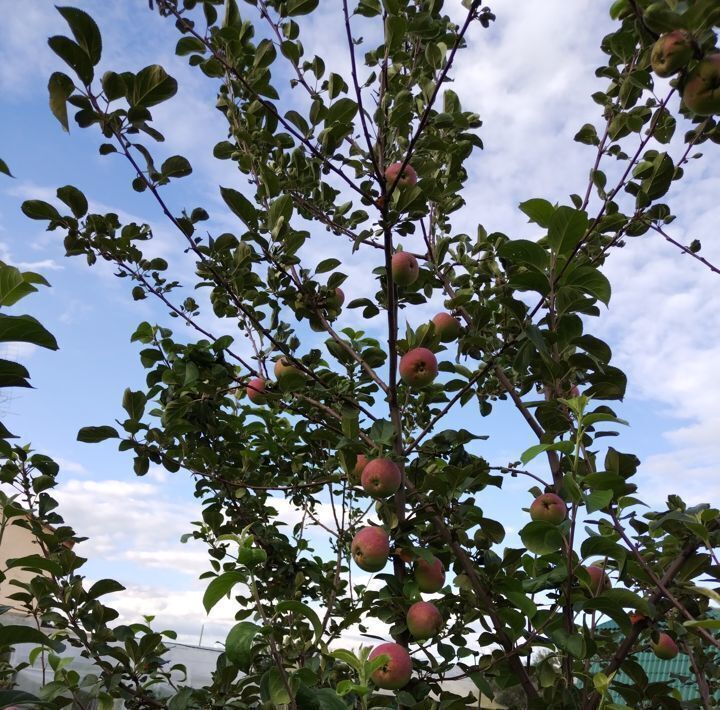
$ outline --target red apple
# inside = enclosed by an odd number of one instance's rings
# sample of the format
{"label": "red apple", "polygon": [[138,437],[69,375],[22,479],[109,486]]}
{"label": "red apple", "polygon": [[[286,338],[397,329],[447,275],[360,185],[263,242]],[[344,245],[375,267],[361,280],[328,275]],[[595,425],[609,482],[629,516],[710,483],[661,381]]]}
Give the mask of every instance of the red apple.
{"label": "red apple", "polygon": [[409,253],[401,251],[396,253],[392,256],[391,265],[392,276],[396,285],[403,287],[411,284],[416,281],[419,275],[419,265],[416,257]]}
{"label": "red apple", "polygon": [[602,567],[595,565],[590,565],[585,568],[590,578],[590,582],[589,586],[593,596],[597,595],[611,587],[611,582],[606,572]]}
{"label": "red apple", "polygon": [[632,624],[636,624],[641,622],[645,620],[647,617],[643,614],[636,612],[634,613],[629,614],[629,618]]}
{"label": "red apple", "polygon": [[459,320],[446,312],[442,312],[434,316],[432,320],[433,324],[441,342],[450,342],[456,340],[460,334],[462,326]]}
{"label": "red apple", "polygon": [[249,381],[246,389],[246,393],[251,402],[258,405],[265,404],[267,401],[265,386],[266,382],[263,378],[254,378]]}
{"label": "red apple", "polygon": [[400,375],[403,381],[409,386],[419,388],[425,387],[435,379],[438,373],[438,364],[435,356],[428,348],[420,347],[411,350],[403,356],[400,361],[399,368]]}
{"label": "red apple", "polygon": [[708,56],[697,64],[688,77],[682,92],[682,97],[685,104],[691,111],[699,115],[709,116],[720,112],[720,52]]}
{"label": "red apple", "polygon": [[679,654],[679,649],[676,643],[670,635],[662,631],[658,636],[657,641],[651,640],[651,648],[654,654],[659,658],[663,660],[669,660],[674,658]]}
{"label": "red apple", "polygon": [[685,67],[692,60],[694,53],[692,37],[686,30],[676,29],[661,36],[654,44],[651,55],[651,65],[654,72],[661,77],[669,77]]}
{"label": "red apple", "polygon": [[415,563],[414,572],[415,580],[420,591],[424,593],[434,593],[439,591],[445,585],[445,571],[442,562],[437,558],[433,556],[431,561],[429,562],[421,558]]}
{"label": "red apple", "polygon": [[387,167],[385,174],[387,185],[392,186],[395,182],[396,178],[400,175],[400,177],[397,181],[397,186],[399,187],[414,186],[417,182],[417,174],[410,164],[406,165],[401,175],[402,162],[396,162]]}
{"label": "red apple", "polygon": [[275,362],[274,372],[281,390],[290,391],[300,388],[305,382],[305,373],[291,363],[286,357],[282,357]]}
{"label": "red apple", "polygon": [[569,398],[576,398],[580,396],[580,391],[577,385],[573,385],[570,389],[569,396]]}
{"label": "red apple", "polygon": [[401,470],[392,460],[385,458],[377,458],[368,462],[364,468],[361,475],[361,484],[364,490],[370,495],[375,498],[384,498],[393,494],[399,489],[402,478]]}
{"label": "red apple", "polygon": [[353,468],[350,473],[350,480],[355,484],[360,483],[362,473],[369,460],[364,454],[359,454],[356,458],[356,462]]}
{"label": "red apple", "polygon": [[368,657],[370,661],[382,655],[387,656],[386,663],[371,674],[371,678],[373,682],[379,689],[398,690],[408,684],[412,674],[412,660],[406,648],[396,643],[386,643],[375,647]]}
{"label": "red apple", "polygon": [[444,623],[441,613],[435,605],[429,602],[422,601],[414,603],[409,609],[406,618],[406,623],[411,635],[416,639],[421,640],[430,638],[437,635],[440,631]]}
{"label": "red apple", "polygon": [[379,572],[385,565],[389,555],[389,537],[383,528],[376,526],[368,526],[361,529],[354,537],[351,543],[351,555],[358,566],[365,571],[372,572]]}
{"label": "red apple", "polygon": [[544,493],[537,497],[530,506],[530,516],[533,521],[544,521],[556,525],[560,524],[566,517],[567,513],[566,505],[562,498],[553,493]]}

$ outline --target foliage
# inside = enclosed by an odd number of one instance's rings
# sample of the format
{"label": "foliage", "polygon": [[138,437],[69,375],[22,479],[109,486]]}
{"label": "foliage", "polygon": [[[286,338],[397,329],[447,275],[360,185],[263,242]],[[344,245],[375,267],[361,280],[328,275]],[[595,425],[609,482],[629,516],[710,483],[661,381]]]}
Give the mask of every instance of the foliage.
{"label": "foliage", "polygon": [[[163,667],[163,636],[146,625],[112,626],[117,614],[98,599],[119,586],[106,579],[85,590],[78,558],[66,544],[76,539],[55,510],[56,463],[20,447],[5,446],[2,479],[22,492],[22,503],[5,501],[6,514],[42,542],[43,557],[14,563],[41,572],[14,596],[42,622],[43,653],[60,653],[59,643],[75,645],[96,664],[97,675],[82,687],[105,703],[121,697],[128,707],[465,708],[472,700],[452,690],[458,671],[486,694],[516,686],[528,707],[618,708],[607,692],[613,688],[633,707],[682,707],[665,684],[641,684],[634,656],[660,628],[669,630],[687,653],[705,707],[718,686],[711,601],[718,602],[718,510],[670,496],[665,510],[643,512],[633,479],[640,461],[601,442],[621,424],[610,404],[623,398],[627,378],[613,363],[609,346],[588,331],[612,292],[603,266],[614,250],[653,230],[697,258],[698,243],[685,248],[666,232],[674,217],[667,196],[699,144],[720,141],[718,122],[671,103],[697,61],[715,51],[720,14],[712,1],[617,0],[610,8],[615,30],[603,39],[605,90],[593,95],[602,121],[580,127],[575,139],[591,147],[589,180],[565,205],[534,197],[519,205],[539,234],[535,242],[478,227],[472,235],[456,231],[468,158],[481,147],[479,116],[466,110],[448,83],[472,32],[492,31],[493,12],[467,0],[459,22],[439,0],[344,0],[337,29],[347,34],[350,71],[345,75],[303,49],[303,27],[319,0],[157,0],[155,8],[178,28],[177,52],[218,86],[217,107],[227,119],[228,137],[215,145],[214,157],[232,162],[251,185],[245,193],[223,185],[219,193],[237,223],[236,231],[204,236],[199,225],[211,216],[202,205],[174,213],[165,192],[193,170],[185,156],[154,157],[163,137],[153,121],[152,108],[174,97],[178,83],[160,66],[95,75],[102,51],[101,31],[84,11],[59,7],[73,37],[50,37],[50,47],[70,68],[49,78],[50,108],[62,125],[100,130],[100,153],[128,161],[133,188],[154,200],[195,262],[197,281],[181,285],[164,259],[144,256],[152,229],[91,211],[85,196],[71,185],[59,189],[55,204],[31,199],[22,211],[63,236],[67,255],[109,262],[130,284],[133,299],[156,298],[197,337],[178,337],[164,324],[141,323],[133,335],[147,372],[145,389],[125,392],[123,422],[81,429],[80,441],[118,440],[120,450],[133,452],[135,474],[145,475],[151,463],[194,478],[204,517],[191,534],[208,545],[206,609],[230,594],[238,613],[209,688],[184,686],[182,670]],[[551,490],[568,502],[568,516],[560,525],[534,519],[520,531],[523,547],[501,549],[505,528],[483,510],[483,491],[518,475],[529,476],[532,497]],[[413,679],[393,696],[378,693],[371,676],[387,660],[336,648],[351,627],[367,632],[373,619],[388,623],[390,637],[413,651]],[[375,297],[350,299],[345,308],[384,322],[383,341],[345,325],[339,288],[347,278],[339,258],[315,259],[324,231],[347,246],[347,261],[359,252],[375,257]],[[539,440],[509,465],[493,465],[477,454],[483,418],[509,397]],[[404,613],[421,596],[411,563],[434,556],[452,573],[436,602],[446,623],[440,637],[423,646],[411,640]],[[651,51],[660,33],[680,27],[692,33],[693,57],[667,89],[650,71]],[[370,521],[391,535],[391,563],[368,584],[349,557],[352,535]],[[402,469],[402,486],[392,497],[373,501],[353,477],[358,455],[392,458]],[[464,326],[456,343],[442,342],[432,323],[399,332],[399,315],[439,297]],[[425,388],[413,388],[398,377],[398,358],[419,346],[435,352],[441,376]],[[64,707],[79,693],[81,679],[63,673],[60,660],[41,700],[48,707]],[[421,266],[417,281],[398,288],[389,265],[399,249],[414,253]],[[386,180],[385,169],[394,162],[415,168],[418,184]],[[303,520],[289,531],[278,511],[281,497],[303,511]],[[216,335],[205,325],[214,318],[236,324],[243,339]],[[245,394],[250,378],[265,379],[265,404],[254,405]],[[443,429],[443,420],[453,407],[464,407],[467,429]],[[613,618],[625,636],[620,641],[595,629],[601,614]],[[584,566],[591,560],[605,568],[613,586],[595,585]],[[681,119],[689,123],[679,155],[669,146]],[[325,529],[331,549],[313,549],[309,532]],[[638,683],[629,691],[612,680],[619,669]],[[538,456],[548,461],[542,476],[523,468]],[[330,504],[336,525],[326,526],[319,515]],[[273,381],[274,360],[293,370]]]}

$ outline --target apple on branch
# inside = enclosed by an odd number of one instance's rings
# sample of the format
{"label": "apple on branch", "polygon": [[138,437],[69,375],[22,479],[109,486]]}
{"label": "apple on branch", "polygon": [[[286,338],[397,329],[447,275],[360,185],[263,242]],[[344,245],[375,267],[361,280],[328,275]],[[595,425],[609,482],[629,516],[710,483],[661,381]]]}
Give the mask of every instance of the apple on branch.
{"label": "apple on branch", "polygon": [[253,378],[248,383],[246,389],[246,393],[251,402],[258,405],[265,404],[267,403],[266,389],[266,382],[264,378]]}
{"label": "apple on branch", "polygon": [[413,604],[409,609],[406,616],[406,622],[408,630],[413,637],[418,640],[423,640],[431,638],[437,635],[442,628],[444,622],[441,613],[435,605],[429,602],[420,601]]}
{"label": "apple on branch", "polygon": [[432,383],[437,376],[438,372],[438,365],[436,357],[429,349],[423,347],[419,347],[411,350],[402,356],[399,365],[399,372],[402,380],[409,386],[415,388],[422,388]]}
{"label": "apple on branch", "polygon": [[697,64],[689,74],[682,91],[682,98],[688,109],[701,116],[709,116],[720,112],[720,52],[708,56]]}
{"label": "apple on branch", "polygon": [[283,391],[290,391],[298,389],[305,384],[305,373],[293,364],[286,357],[282,357],[275,362],[274,372],[279,386]]}
{"label": "apple on branch", "polygon": [[383,528],[376,526],[368,526],[361,529],[354,537],[351,543],[351,554],[356,564],[365,571],[372,572],[379,572],[385,565],[389,556],[389,537]]}
{"label": "apple on branch", "polygon": [[694,51],[692,36],[686,30],[676,29],[663,35],[654,43],[651,55],[651,67],[657,75],[664,78],[669,77],[686,67],[693,57]]}
{"label": "apple on branch", "polygon": [[441,561],[437,558],[434,555],[430,561],[421,558],[416,561],[414,568],[414,576],[419,590],[424,593],[434,593],[439,591],[445,585],[445,570]]}
{"label": "apple on branch", "polygon": [[558,526],[566,517],[567,513],[566,503],[561,497],[553,493],[548,493],[540,494],[533,502],[530,507],[530,516],[533,521],[544,521]]}
{"label": "apple on branch", "polygon": [[366,493],[375,498],[385,498],[395,493],[400,487],[402,478],[402,474],[400,469],[395,462],[386,458],[378,458],[370,461],[365,465],[361,475],[361,484]]}
{"label": "apple on branch", "polygon": [[416,172],[410,164],[407,164],[403,170],[401,162],[396,162],[388,166],[385,172],[386,182],[388,187],[393,185],[397,179],[397,187],[408,187],[416,185],[418,177]]}
{"label": "apple on branch", "polygon": [[410,285],[416,281],[419,276],[419,265],[415,256],[407,252],[401,251],[393,255],[391,261],[391,270],[393,279],[396,285],[402,287]]}
{"label": "apple on branch", "polygon": [[657,640],[651,640],[651,648],[654,654],[659,658],[663,660],[670,660],[676,657],[679,653],[679,649],[676,643],[670,635],[664,632],[658,634]]}
{"label": "apple on branch", "polygon": [[384,643],[374,648],[369,657],[369,661],[383,655],[387,657],[386,663],[372,673],[371,678],[374,684],[380,689],[399,690],[408,684],[412,674],[412,660],[406,648],[396,643]]}
{"label": "apple on branch", "polygon": [[459,320],[450,314],[445,312],[441,312],[434,316],[432,319],[437,334],[441,342],[445,343],[454,341],[458,338],[462,330],[462,326]]}

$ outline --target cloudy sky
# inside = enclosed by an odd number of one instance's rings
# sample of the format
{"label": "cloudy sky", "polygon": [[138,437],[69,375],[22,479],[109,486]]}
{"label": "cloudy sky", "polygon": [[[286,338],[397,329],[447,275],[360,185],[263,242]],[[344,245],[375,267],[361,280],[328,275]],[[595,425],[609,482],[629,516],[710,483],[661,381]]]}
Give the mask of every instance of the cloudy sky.
{"label": "cloudy sky", "polygon": [[[94,211],[117,211],[123,221],[150,222],[155,232],[152,253],[168,258],[182,279],[192,272],[175,234],[164,224],[152,198],[130,190],[131,171],[118,157],[99,157],[97,132],[74,128],[66,135],[47,109],[46,83],[50,72],[63,67],[46,45],[46,37],[67,31],[52,2],[27,3],[19,13],[13,0],[0,0],[3,22],[0,26],[0,154],[17,178],[0,180],[0,259],[45,274],[53,286],[20,304],[54,331],[61,348],[56,354],[21,346],[4,351],[28,364],[36,390],[17,392],[0,405],[8,427],[61,464],[60,511],[79,533],[90,538],[78,551],[89,558],[88,577],[113,576],[130,589],[115,603],[126,618],[154,612],[160,625],[177,628],[183,640],[196,642],[205,624],[204,641],[221,639],[233,615],[228,602],[207,620],[199,602],[205,585],[196,578],[206,569],[204,550],[178,542],[200,513],[188,480],[154,469],[142,480],[132,475],[132,458],[115,452],[113,444],[89,445],[75,443],[78,428],[111,422],[119,416],[124,387],[140,388],[145,376],[129,336],[140,321],[171,322],[152,301],[132,302],[126,282],[114,278],[105,265],[90,269],[79,259],[65,259],[59,233],[47,233],[20,213],[20,203],[27,198],[53,199],[56,187],[73,183],[85,192]],[[479,221],[489,230],[529,239],[538,236],[516,206],[532,196],[563,202],[584,186],[595,151],[571,140],[582,123],[599,121],[599,109],[589,95],[600,87],[593,70],[602,60],[599,43],[610,27],[605,4],[595,0],[499,1],[492,5],[498,20],[488,31],[476,28],[453,76],[464,107],[482,115],[485,150],[474,156],[461,226],[471,230]],[[616,362],[629,376],[628,396],[617,412],[633,425],[613,444],[642,457],[641,496],[658,506],[669,492],[678,491],[692,502],[720,501],[716,461],[720,459],[717,364],[720,360],[720,278],[650,233],[612,254],[606,269],[615,290],[610,308],[591,328],[612,346]],[[211,157],[212,145],[225,138],[225,125],[214,105],[214,86],[173,54],[177,37],[172,24],[147,11],[147,0],[116,2],[85,0],[74,4],[91,12],[104,32],[103,69],[135,70],[159,62],[180,82],[177,98],[152,111],[167,140],[162,155],[183,154],[194,164],[193,176],[177,182],[165,194],[175,210],[204,205],[211,212],[210,228],[233,229],[219,198],[218,184],[244,190],[243,177]],[[711,143],[705,160],[693,162],[669,197],[679,218],[671,227],[672,236],[685,243],[700,238],[705,258],[719,263],[720,169]],[[480,424],[491,437],[481,452],[495,464],[514,460],[534,440],[518,415],[502,408],[496,417]],[[308,55],[317,48],[330,66],[347,66],[339,4],[322,0],[322,12],[307,29],[304,41]],[[334,249],[344,257],[348,294],[355,297],[371,292],[369,274],[377,255],[350,256],[344,248],[321,233],[304,252],[309,261],[318,261]],[[524,482],[512,481],[503,496],[490,494],[485,505],[515,531],[523,525],[529,500]],[[429,315],[427,308],[408,315],[415,326]],[[358,326],[357,314],[350,312],[344,325]],[[446,4],[458,13],[459,1]]]}

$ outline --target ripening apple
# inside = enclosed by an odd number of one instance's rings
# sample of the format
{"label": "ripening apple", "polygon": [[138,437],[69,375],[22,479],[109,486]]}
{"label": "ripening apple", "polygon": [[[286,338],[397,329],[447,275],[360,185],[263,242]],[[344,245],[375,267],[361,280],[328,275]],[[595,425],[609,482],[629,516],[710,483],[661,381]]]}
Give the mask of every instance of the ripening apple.
{"label": "ripening apple", "polygon": [[690,110],[699,115],[708,116],[713,114],[720,113],[720,52],[708,56],[699,62],[690,73],[682,91],[682,97],[685,104]]}
{"label": "ripening apple", "polygon": [[692,37],[686,30],[676,29],[661,36],[654,44],[651,55],[651,65],[654,72],[659,76],[664,78],[671,76],[688,65],[693,58],[694,52]]}
{"label": "ripening apple", "polygon": [[437,635],[440,631],[444,623],[441,613],[435,605],[429,602],[420,601],[413,604],[409,609],[407,613],[406,620],[407,627],[410,633],[415,639],[420,640],[428,639]]}
{"label": "ripening apple", "polygon": [[408,684],[412,674],[412,660],[406,648],[396,643],[384,643],[374,648],[369,655],[370,661],[384,654],[388,657],[385,664],[371,674],[371,679],[379,689],[398,690]]}
{"label": "ripening apple", "polygon": [[281,390],[290,391],[300,388],[305,382],[305,374],[285,357],[282,357],[275,362],[274,372]]}
{"label": "ripening apple", "polygon": [[360,483],[362,473],[369,460],[364,454],[358,454],[356,458],[355,464],[353,468],[350,472],[350,481],[354,484]]}
{"label": "ripening apple", "polygon": [[402,162],[396,162],[387,167],[385,172],[386,182],[388,186],[392,186],[400,174],[400,177],[397,181],[397,187],[403,187],[414,186],[417,182],[417,174],[410,164],[406,165],[401,176],[400,172],[402,168]]}
{"label": "ripening apple", "polygon": [[611,585],[610,579],[604,569],[597,565],[590,565],[585,568],[590,578],[589,587],[594,596],[595,596],[608,589],[610,589]]}
{"label": "ripening apple", "polygon": [[411,284],[416,281],[419,275],[419,265],[415,256],[407,252],[401,251],[394,254],[391,261],[391,270],[393,279],[396,285],[403,287]]}
{"label": "ripening apple", "polygon": [[411,350],[401,357],[399,368],[400,375],[403,381],[410,387],[421,388],[430,384],[436,377],[438,373],[438,365],[436,357],[429,349],[423,347],[419,347]]}
{"label": "ripening apple", "polygon": [[565,501],[559,496],[553,493],[544,493],[537,497],[530,506],[530,516],[533,521],[544,521],[556,525],[560,524],[566,517],[567,511]]}
{"label": "ripening apple", "polygon": [[361,475],[361,484],[366,493],[375,498],[384,498],[393,494],[399,489],[402,478],[401,470],[392,460],[385,458],[378,458],[370,461],[366,464]]}
{"label": "ripening apple", "polygon": [[265,387],[266,383],[263,378],[253,378],[248,383],[246,389],[246,393],[251,402],[259,405],[267,403],[266,391]]}
{"label": "ripening apple", "polygon": [[459,320],[450,314],[445,312],[441,312],[434,316],[432,320],[435,330],[439,337],[440,341],[444,343],[451,342],[457,339],[461,332],[462,326]]}
{"label": "ripening apple", "polygon": [[383,528],[376,526],[368,526],[361,529],[354,537],[351,543],[351,554],[356,564],[365,571],[372,572],[378,572],[385,566],[389,555],[389,537]]}
{"label": "ripening apple", "polygon": [[416,561],[414,568],[414,577],[420,591],[424,593],[434,593],[439,591],[445,585],[445,570],[441,561],[437,558],[433,556],[431,561],[429,562],[421,558]]}
{"label": "ripening apple", "polygon": [[327,298],[326,303],[328,308],[336,311],[340,309],[343,304],[345,300],[345,295],[343,291],[339,287],[334,289],[334,292]]}
{"label": "ripening apple", "polygon": [[669,660],[674,658],[679,654],[679,649],[676,643],[670,635],[664,632],[663,632],[658,635],[657,641],[651,640],[651,648],[654,654],[659,658],[663,660]]}

